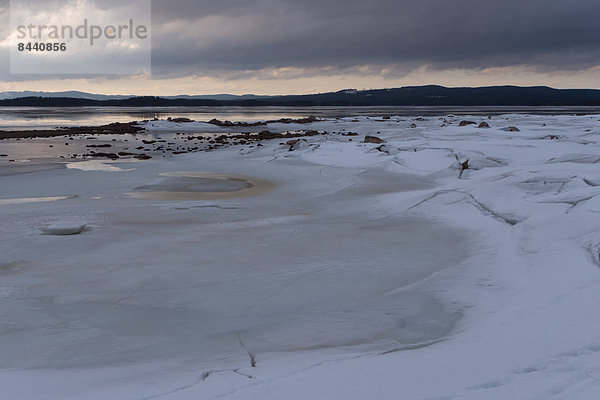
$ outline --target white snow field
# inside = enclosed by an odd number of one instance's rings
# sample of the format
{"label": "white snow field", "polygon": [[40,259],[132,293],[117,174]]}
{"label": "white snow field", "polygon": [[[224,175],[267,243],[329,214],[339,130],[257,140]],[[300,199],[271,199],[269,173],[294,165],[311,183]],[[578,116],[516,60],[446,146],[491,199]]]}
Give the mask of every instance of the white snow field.
{"label": "white snow field", "polygon": [[[332,119],[301,126],[272,126],[268,129],[315,129],[330,134],[309,137],[292,151],[279,139],[263,142],[263,147],[238,146],[144,162],[74,163],[67,168],[0,177],[0,400],[165,399],[342,399],[489,400],[600,399],[600,116],[541,116],[512,114],[492,117],[464,116]],[[386,139],[384,144],[362,143],[366,134]],[[168,130],[169,123],[155,123],[148,129]],[[203,130],[202,123],[186,125],[186,131]],[[476,125],[458,126],[461,120],[473,120]],[[492,127],[477,128],[483,120]],[[502,130],[515,125],[520,131]],[[360,136],[340,135],[352,131]]]}

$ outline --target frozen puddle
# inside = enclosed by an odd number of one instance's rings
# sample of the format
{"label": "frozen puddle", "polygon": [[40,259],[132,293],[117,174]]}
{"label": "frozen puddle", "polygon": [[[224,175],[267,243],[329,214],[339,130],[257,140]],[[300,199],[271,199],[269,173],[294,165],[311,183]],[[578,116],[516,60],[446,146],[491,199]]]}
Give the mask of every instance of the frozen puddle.
{"label": "frozen puddle", "polygon": [[161,174],[161,177],[147,184],[135,188],[136,192],[127,194],[131,197],[142,199],[187,200],[221,199],[235,197],[249,197],[261,195],[275,187],[274,183],[266,180],[235,175],[216,174],[210,173],[178,172]]}
{"label": "frozen puddle", "polygon": [[[415,285],[438,271],[458,265],[467,254],[461,249],[462,233],[426,220],[410,218],[392,218],[366,222],[368,216],[355,213],[347,218],[306,216],[293,219],[271,219],[269,224],[206,224],[206,219],[185,213],[187,222],[176,220],[171,224],[160,223],[161,238],[151,234],[145,242],[133,215],[123,216],[121,231],[101,232],[73,237],[73,242],[51,240],[37,241],[37,254],[49,254],[60,245],[61,257],[40,260],[38,265],[22,272],[19,279],[44,275],[44,279],[29,296],[14,296],[0,303],[0,311],[6,324],[0,326],[2,340],[0,368],[59,367],[98,366],[170,358],[190,358],[209,363],[226,358],[247,358],[246,350],[256,355],[258,363],[264,353],[353,346],[389,351],[426,345],[450,333],[460,315],[456,310],[448,309],[419,285]],[[245,210],[234,210],[238,219],[244,217]],[[135,253],[126,249],[135,246]],[[145,228],[146,235],[153,230]]]}

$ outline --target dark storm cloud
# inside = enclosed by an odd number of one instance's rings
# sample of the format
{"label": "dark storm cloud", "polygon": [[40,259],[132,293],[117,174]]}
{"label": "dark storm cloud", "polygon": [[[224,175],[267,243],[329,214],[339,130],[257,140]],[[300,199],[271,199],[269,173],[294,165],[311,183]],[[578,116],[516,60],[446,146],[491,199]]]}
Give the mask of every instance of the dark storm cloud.
{"label": "dark storm cloud", "polygon": [[392,65],[413,67],[426,64],[433,68],[479,68],[524,65],[537,67],[541,70],[577,70],[600,64],[600,3],[596,0],[453,0],[416,0],[384,1],[329,0],[279,1],[267,0],[204,2],[178,0],[172,1],[155,0],[153,4],[154,44],[154,71],[164,73],[190,72],[196,69],[211,70],[252,70],[283,67],[331,67],[343,69],[359,65]]}
{"label": "dark storm cloud", "polygon": [[[391,77],[424,65],[434,69],[464,68],[469,69],[512,66],[529,66],[541,71],[574,71],[600,65],[600,2],[596,0],[377,0],[366,1],[348,0],[240,0],[201,1],[185,0],[153,0],[152,5],[153,74],[159,77],[200,75],[249,76],[268,69],[289,68],[297,74],[327,73],[334,74],[359,70],[369,74],[384,68]],[[0,15],[3,34],[8,27],[7,0],[0,0]],[[124,4],[121,0],[97,1],[108,9],[116,4]],[[7,71],[8,57],[2,56],[0,70]]]}

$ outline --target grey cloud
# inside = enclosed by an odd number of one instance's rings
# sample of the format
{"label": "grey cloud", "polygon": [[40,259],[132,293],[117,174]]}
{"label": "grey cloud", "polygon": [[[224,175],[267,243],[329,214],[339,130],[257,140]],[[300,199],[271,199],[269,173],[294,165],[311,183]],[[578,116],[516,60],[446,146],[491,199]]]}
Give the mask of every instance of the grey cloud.
{"label": "grey cloud", "polygon": [[[594,0],[551,1],[545,0],[516,1],[512,0],[414,0],[396,1],[374,0],[368,2],[355,0],[258,1],[193,2],[180,0],[167,2],[156,0],[153,6],[154,46],[154,71],[158,73],[175,73],[179,70],[254,70],[273,67],[326,67],[348,68],[354,65],[377,64],[408,66],[428,64],[431,68],[480,68],[525,65],[537,67],[542,71],[581,69],[600,64],[600,26],[596,21],[600,13],[600,3]],[[176,32],[164,32],[163,27],[166,22],[176,19],[182,22],[199,21],[210,16],[222,17],[224,21],[218,30],[233,33],[227,40],[210,42],[204,35],[202,26],[196,26],[198,34],[180,38]],[[248,26],[240,26],[240,16],[251,15]],[[248,44],[245,34],[256,39]]]}
{"label": "grey cloud", "polygon": [[[296,68],[299,74],[309,74],[315,71],[332,74],[363,70],[368,74],[386,68],[387,74],[400,75],[420,66],[427,65],[433,69],[467,68],[472,69],[513,66],[527,66],[545,72],[581,70],[600,65],[600,25],[596,22],[600,13],[600,3],[596,0],[394,0],[231,0],[211,1],[175,0],[153,0],[152,5],[153,74],[158,77],[200,75],[242,77],[263,74],[265,69],[289,67]],[[114,7],[123,1],[107,0],[100,3],[105,7]],[[7,71],[7,56],[0,60],[0,73]],[[0,0],[0,9],[8,5],[8,0]],[[4,27],[9,21],[0,13]],[[368,66],[368,70],[356,69],[362,66]]]}

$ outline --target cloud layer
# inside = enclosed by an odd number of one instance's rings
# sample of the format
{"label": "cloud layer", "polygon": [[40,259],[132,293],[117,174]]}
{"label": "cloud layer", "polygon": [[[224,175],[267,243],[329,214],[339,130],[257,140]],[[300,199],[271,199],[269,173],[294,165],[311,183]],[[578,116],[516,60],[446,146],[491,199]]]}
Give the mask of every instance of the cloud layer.
{"label": "cloud layer", "polygon": [[550,0],[400,0],[360,0],[305,0],[301,2],[286,0],[265,0],[205,2],[175,0],[153,2],[154,72],[164,74],[198,70],[249,71],[278,68],[328,68],[332,71],[368,66],[394,73],[424,65],[437,69],[459,68],[474,69],[520,65],[533,66],[545,71],[580,70],[600,64],[600,25],[596,22],[600,11],[600,2],[589,0],[554,1]]}
{"label": "cloud layer", "polygon": [[[431,71],[468,70],[478,71],[498,68],[515,67],[547,73],[573,73],[600,66],[600,24],[596,23],[600,12],[600,3],[596,0],[452,0],[273,0],[225,0],[217,1],[171,0],[153,0],[152,5],[152,73],[155,78],[172,78],[207,76],[219,79],[283,79],[347,75],[381,76],[396,80],[415,70],[426,68]],[[0,0],[0,34],[5,34],[8,27],[8,0]],[[0,80],[26,79],[15,76],[8,77],[8,53],[1,49]],[[96,0],[101,8],[123,2],[114,0]]]}

